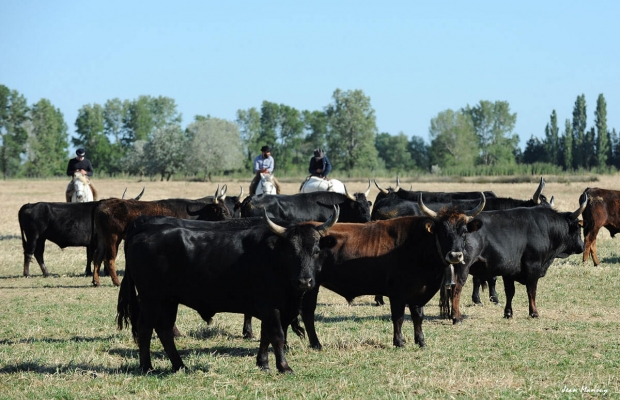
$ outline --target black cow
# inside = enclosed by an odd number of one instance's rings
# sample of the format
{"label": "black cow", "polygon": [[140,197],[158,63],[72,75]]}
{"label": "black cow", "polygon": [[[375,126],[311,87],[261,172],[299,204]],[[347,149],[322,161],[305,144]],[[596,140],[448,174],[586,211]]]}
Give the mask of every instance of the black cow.
{"label": "black cow", "polygon": [[[544,276],[555,258],[565,258],[571,255],[583,252],[585,247],[581,237],[580,216],[587,204],[587,195],[583,194],[581,200],[580,207],[574,212],[559,212],[547,207],[520,208],[496,211],[483,211],[471,222],[478,225],[477,231],[469,236],[466,263],[459,271],[456,282],[452,289],[452,317],[454,324],[462,321],[459,305],[460,293],[469,273],[481,277],[502,276],[506,295],[506,304],[503,317],[508,318],[513,317],[512,302],[515,291],[514,281],[526,285],[529,301],[529,315],[534,318],[539,316],[535,301],[538,279]],[[442,307],[447,307],[447,298],[442,301]]]}
{"label": "black cow", "polygon": [[[230,213],[233,218],[240,218],[241,216],[240,207],[241,209],[241,200],[243,196],[243,187],[240,186],[240,194],[237,196],[227,196],[227,185],[223,185],[220,195],[218,197],[218,201],[223,201],[226,207]],[[197,200],[204,201],[208,203],[213,202],[214,196],[207,196]]]}
{"label": "black cow", "polygon": [[[17,214],[20,226],[24,255],[23,276],[30,277],[30,266],[33,255],[37,261],[45,277],[49,276],[49,271],[44,261],[45,240],[48,240],[56,244],[61,248],[72,247],[86,247],[86,265],[85,272],[87,276],[92,275],[91,268],[96,242],[92,232],[92,214],[99,202],[76,203],[41,202],[32,204],[28,203],[22,206]],[[144,193],[144,189],[135,199],[139,200]]]}
{"label": "black cow", "polygon": [[241,206],[241,217],[254,217],[262,215],[263,209],[267,211],[268,216],[273,219],[280,219],[288,221],[317,221],[322,222],[327,220],[330,216],[334,206],[338,205],[340,209],[339,222],[352,222],[361,223],[370,221],[370,210],[371,202],[366,199],[370,189],[370,181],[369,186],[365,193],[345,194],[326,192],[300,193],[292,195],[256,195],[245,199]]}
{"label": "black cow", "polygon": [[[317,279],[317,286],[303,296],[301,315],[312,347],[318,349],[322,347],[316,333],[314,321],[319,285],[323,286],[342,296],[349,302],[358,296],[377,294],[389,296],[393,326],[393,345],[399,347],[403,346],[402,325],[404,320],[405,306],[409,307],[414,326],[415,343],[422,347],[426,346],[422,329],[423,307],[439,290],[446,276],[452,277],[452,269],[458,270],[465,256],[467,239],[477,225],[471,226],[472,218],[484,208],[484,196],[480,193],[482,201],[476,209],[466,212],[455,209],[444,210],[436,217],[405,217],[363,224],[337,223],[321,241],[325,260]],[[421,207],[425,208],[421,199]]]}
{"label": "black cow", "polygon": [[287,325],[297,316],[301,297],[316,284],[316,273],[321,263],[319,241],[338,220],[338,207],[330,220],[319,226],[309,223],[293,225],[286,228],[276,225],[264,214],[265,221],[245,220],[232,220],[215,223],[182,220],[163,217],[139,217],[129,227],[125,243],[126,269],[119,293],[117,323],[120,330],[131,321],[133,335],[139,346],[141,369],[145,372],[151,371],[150,350],[151,337],[154,328],[175,370],[185,367],[174,344],[173,331],[179,303],[198,310],[203,319],[209,321],[217,312],[249,313],[262,321],[260,345],[256,364],[263,369],[268,369],[268,345],[273,346],[278,372],[292,372],[284,356],[284,332],[281,324]]}

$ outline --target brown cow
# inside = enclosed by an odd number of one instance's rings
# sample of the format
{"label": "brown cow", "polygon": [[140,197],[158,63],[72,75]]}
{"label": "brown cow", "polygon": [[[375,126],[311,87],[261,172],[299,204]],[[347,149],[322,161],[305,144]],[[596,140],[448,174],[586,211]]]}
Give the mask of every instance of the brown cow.
{"label": "brown cow", "polygon": [[582,215],[583,221],[582,223],[585,246],[585,250],[583,254],[583,262],[586,263],[590,254],[591,254],[595,266],[599,265],[600,263],[596,250],[596,241],[597,235],[601,227],[605,227],[610,233],[613,238],[620,230],[620,191],[597,188],[586,188],[583,194],[587,194],[589,201]]}
{"label": "brown cow", "polygon": [[104,200],[99,203],[93,213],[94,228],[97,235],[97,244],[94,259],[93,278],[92,282],[94,286],[100,286],[99,274],[101,263],[104,263],[105,270],[109,273],[114,285],[120,285],[116,272],[115,261],[120,243],[124,238],[127,227],[140,215],[155,216],[168,216],[186,219],[213,221],[218,221],[232,218],[223,201],[218,201],[219,189],[218,185],[214,198],[193,200],[183,199],[166,199],[146,202],[142,201],[115,199]]}

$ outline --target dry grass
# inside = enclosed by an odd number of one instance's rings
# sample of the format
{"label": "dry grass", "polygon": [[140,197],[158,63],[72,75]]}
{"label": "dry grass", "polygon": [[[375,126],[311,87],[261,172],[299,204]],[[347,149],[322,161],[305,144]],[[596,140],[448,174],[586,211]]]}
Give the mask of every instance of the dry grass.
{"label": "dry grass", "polygon": [[[524,287],[518,284],[514,304],[514,320],[502,320],[503,310],[486,302],[484,307],[473,306],[467,294],[463,300],[464,324],[456,326],[438,318],[437,297],[426,308],[425,334],[428,348],[420,351],[413,343],[412,325],[409,321],[403,331],[409,343],[402,349],[392,348],[389,306],[373,307],[371,297],[358,298],[351,306],[335,294],[322,289],[317,310],[317,330],[325,349],[321,353],[308,348],[306,341],[289,334],[290,348],[287,358],[296,373],[292,377],[259,371],[254,365],[258,343],[241,339],[241,315],[218,314],[212,326],[206,326],[193,310],[181,307],[177,324],[185,335],[177,343],[188,369],[182,373],[170,374],[170,364],[158,341],[152,341],[153,363],[157,372],[146,377],[139,372],[136,347],[127,331],[117,332],[114,322],[117,290],[106,277],[99,288],[91,288],[90,279],[82,276],[86,250],[79,248],[60,249],[49,243],[45,255],[52,277],[44,279],[36,266],[31,267],[32,279],[21,278],[23,259],[17,213],[24,202],[63,201],[65,180],[35,181],[0,181],[0,398],[242,398],[443,398],[460,396],[470,398],[543,398],[599,397],[603,394],[587,390],[607,391],[607,397],[620,396],[620,340],[618,334],[620,294],[620,250],[607,231],[601,232],[598,245],[601,267],[583,266],[580,255],[556,261],[539,284],[537,303],[542,317],[533,320],[527,316],[527,298]],[[144,201],[170,197],[196,198],[215,193],[217,183],[183,182],[138,182],[134,180],[96,180],[101,197],[119,197],[127,186],[129,196],[135,196],[146,185]],[[535,181],[519,183],[477,182],[411,182],[415,189],[437,191],[493,190],[502,197],[529,198],[537,186]],[[577,209],[579,195],[588,186],[619,188],[620,176],[600,177],[598,182],[562,182],[549,178],[544,194],[555,195],[556,208],[564,211]],[[368,182],[346,182],[352,191],[365,191]],[[296,193],[299,183],[283,183],[284,193]],[[227,182],[231,194],[238,194],[239,182]],[[122,250],[118,260],[118,270],[125,270]],[[373,185],[370,196],[373,200],[378,191]],[[400,184],[408,188],[410,182],[404,179]],[[380,181],[382,187],[395,182]],[[469,281],[464,292],[472,290]],[[505,299],[500,285],[500,300]]]}

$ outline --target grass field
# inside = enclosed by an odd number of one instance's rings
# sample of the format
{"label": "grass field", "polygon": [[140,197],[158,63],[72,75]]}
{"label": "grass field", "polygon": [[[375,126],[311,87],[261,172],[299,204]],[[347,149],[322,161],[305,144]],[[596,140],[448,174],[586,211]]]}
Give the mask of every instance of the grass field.
{"label": "grass field", "polygon": [[[36,263],[31,266],[32,278],[22,278],[23,256],[17,212],[27,202],[64,201],[65,180],[0,181],[0,399],[40,398],[80,399],[91,398],[413,398],[591,398],[620,396],[620,248],[606,230],[599,233],[598,248],[601,266],[583,265],[580,254],[555,262],[538,285],[539,319],[529,318],[525,287],[517,284],[513,320],[503,320],[503,309],[484,300],[484,306],[474,306],[470,299],[471,279],[466,286],[462,300],[463,324],[453,326],[449,320],[439,319],[438,295],[425,308],[424,331],[428,348],[421,350],[413,342],[413,326],[408,318],[402,332],[408,341],[404,348],[393,349],[389,306],[375,307],[370,296],[359,298],[349,307],[344,299],[322,288],[317,309],[317,332],[325,349],[317,352],[290,331],[287,359],[296,374],[283,376],[275,372],[274,359],[270,353],[271,373],[261,371],[254,366],[259,342],[242,339],[242,315],[216,314],[213,325],[207,326],[195,311],[181,306],[177,323],[184,336],[176,341],[187,368],[179,373],[171,373],[170,364],[157,338],[152,343],[154,372],[143,376],[138,367],[138,353],[129,331],[117,331],[115,321],[118,289],[104,276],[100,288],[91,287],[90,278],[84,276],[85,248],[60,249],[49,241],[44,257],[52,276],[44,279]],[[120,197],[126,187],[130,198],[146,187],[142,201],[173,197],[195,198],[214,194],[217,183],[120,180],[96,180],[101,197]],[[580,193],[588,186],[620,189],[620,176],[605,176],[594,182],[573,182],[547,177],[546,196],[554,195],[557,210],[575,211]],[[451,191],[492,190],[500,196],[529,199],[537,186],[536,178],[529,183],[413,183],[415,190]],[[346,182],[351,191],[364,191],[368,182]],[[300,183],[283,183],[283,193],[296,193]],[[238,195],[240,182],[221,182],[229,185],[229,194]],[[121,277],[125,266],[122,245],[117,264]],[[503,285],[498,282],[500,300],[504,302]],[[369,198],[374,199],[379,191],[373,186]],[[395,182],[379,182],[384,188]],[[400,183],[409,189],[409,182]],[[243,182],[245,192],[249,182]]]}

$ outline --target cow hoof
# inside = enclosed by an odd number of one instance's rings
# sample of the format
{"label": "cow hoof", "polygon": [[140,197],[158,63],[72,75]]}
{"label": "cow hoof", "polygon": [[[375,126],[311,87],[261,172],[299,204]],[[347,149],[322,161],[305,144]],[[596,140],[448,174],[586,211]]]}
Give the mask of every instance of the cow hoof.
{"label": "cow hoof", "polygon": [[534,318],[538,318],[539,317],[538,313],[530,313],[530,317]]}
{"label": "cow hoof", "polygon": [[462,319],[453,319],[453,325],[461,324],[463,323]]}
{"label": "cow hoof", "polygon": [[315,350],[322,351],[322,346],[319,342],[318,344],[312,344],[310,347]]}
{"label": "cow hoof", "polygon": [[512,314],[510,313],[505,313],[504,316],[505,319],[510,319],[512,318]]}

